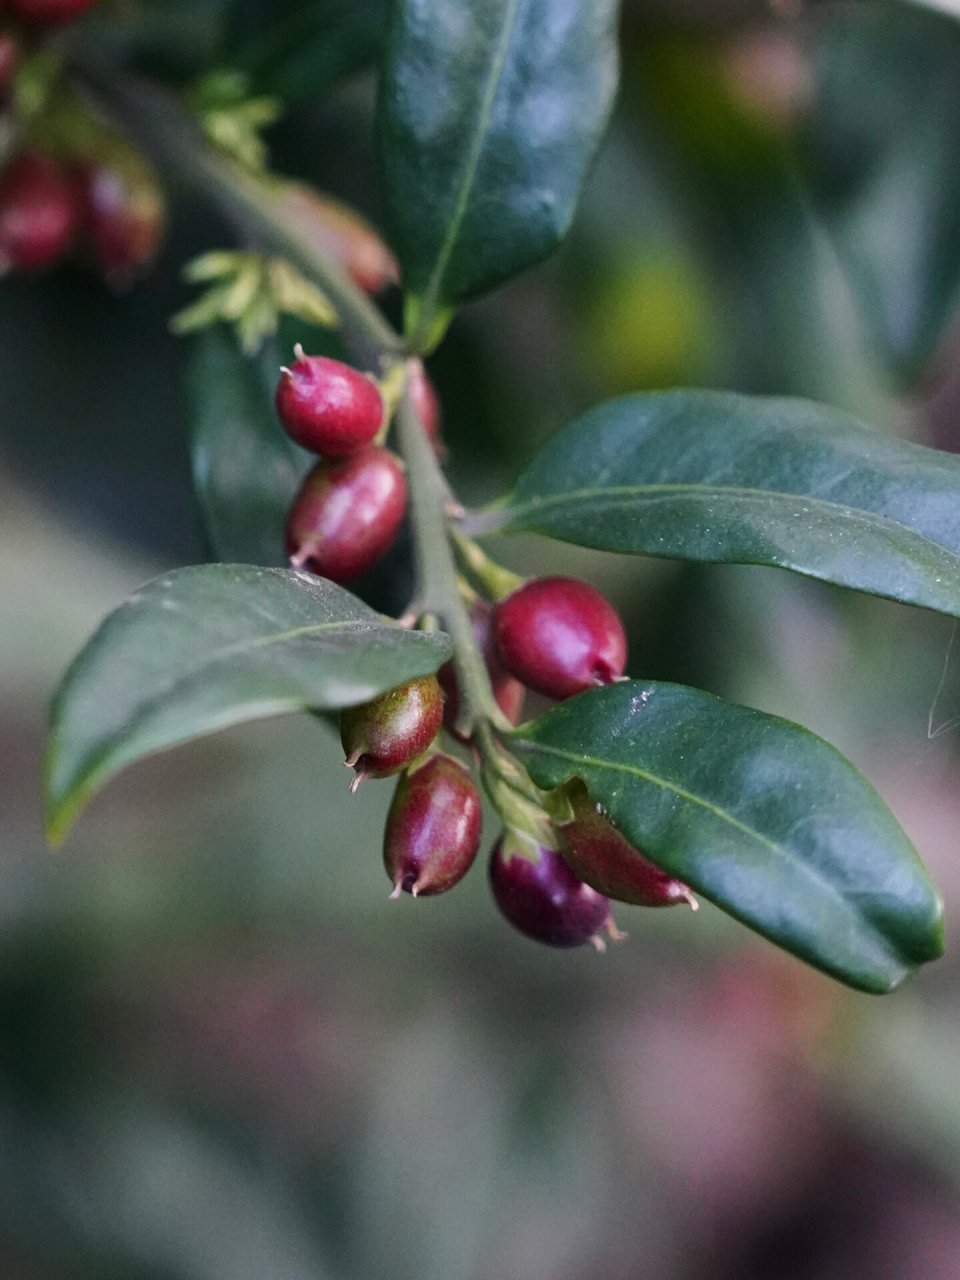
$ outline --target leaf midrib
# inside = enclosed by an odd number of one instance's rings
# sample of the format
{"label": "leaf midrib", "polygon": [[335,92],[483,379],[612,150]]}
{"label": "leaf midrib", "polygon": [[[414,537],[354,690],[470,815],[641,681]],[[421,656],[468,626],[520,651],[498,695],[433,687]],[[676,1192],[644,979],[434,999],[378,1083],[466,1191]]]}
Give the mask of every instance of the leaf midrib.
{"label": "leaf midrib", "polygon": [[437,305],[444,276],[457,241],[467,210],[479,167],[496,97],[503,77],[507,55],[516,25],[521,0],[507,0],[504,25],[491,62],[474,130],[464,164],[451,219],[424,294],[424,314],[429,317]]}
{"label": "leaf midrib", "polygon": [[[787,846],[777,843],[735,817],[726,810],[672,782],[635,765],[599,759],[580,752],[569,752],[534,739],[520,739],[531,744],[536,750],[581,767],[586,766],[605,771],[620,772],[662,788],[684,800],[702,808],[784,859],[801,873],[839,902],[846,914],[853,914],[849,901],[829,880],[818,875],[810,863],[799,857]],[[902,962],[903,958],[886,940],[882,939],[892,957]],[[701,885],[696,885],[699,890],[710,897]],[[874,930],[875,936],[883,937]]]}
{"label": "leaf midrib", "polygon": [[757,501],[776,500],[798,502],[862,519],[866,522],[907,531],[925,543],[959,556],[957,551],[898,519],[861,507],[808,494],[752,487],[704,485],[687,483],[677,484],[651,484],[570,490],[539,498],[525,498],[520,504],[497,509],[490,514],[504,514],[511,523],[515,523],[513,517],[537,514],[558,506],[566,506],[572,502],[586,505],[592,499],[611,498],[616,499],[641,498],[653,501],[662,496],[681,495],[704,501],[713,501],[732,498]]}

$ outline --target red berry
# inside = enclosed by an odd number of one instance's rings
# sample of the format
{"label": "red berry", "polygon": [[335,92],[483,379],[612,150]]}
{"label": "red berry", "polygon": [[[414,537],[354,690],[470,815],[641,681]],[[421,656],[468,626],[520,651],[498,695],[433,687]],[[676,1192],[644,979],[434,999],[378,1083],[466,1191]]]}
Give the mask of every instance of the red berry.
{"label": "red berry", "polygon": [[286,548],[292,564],[339,583],[348,582],[376,564],[390,547],[405,513],[407,489],[402,465],[390,451],[372,446],[347,458],[320,462],[310,471],[292,505],[286,525]]}
{"label": "red berry", "polygon": [[438,732],[442,721],[442,693],[435,677],[431,675],[405,683],[364,704],[346,709],[340,715],[341,742],[346,753],[345,763],[357,771],[350,788],[354,791],[365,777],[384,777],[399,771],[424,752]]}
{"label": "red berry", "polygon": [[443,456],[443,447],[440,435],[440,403],[432,382],[424,369],[421,361],[415,359],[410,361],[407,388],[414,408],[433,447],[435,453],[439,456]]}
{"label": "red berry", "polygon": [[[471,607],[470,613],[475,638],[485,662],[496,702],[511,723],[516,724],[520,717],[525,696],[524,686],[502,668],[493,636],[493,608],[480,600]],[[455,737],[464,740],[455,727],[459,711],[459,692],[454,665],[450,660],[439,670],[438,676],[446,698],[444,709],[444,725]]]}
{"label": "red berry", "polygon": [[503,915],[521,932],[534,939],[555,947],[566,948],[591,942],[602,951],[603,943],[599,935],[604,928],[616,937],[608,899],[578,879],[557,851],[531,843],[524,852],[519,852],[521,837],[502,836],[493,848],[489,868],[490,880],[494,898]]}
{"label": "red berry", "polygon": [[110,164],[88,166],[81,174],[84,217],[83,233],[99,268],[109,283],[119,287],[127,285],[154,257],[163,231],[164,211],[162,195],[151,174],[145,169],[121,169]]}
{"label": "red berry", "polygon": [[63,22],[75,19],[84,11],[92,6],[95,0],[8,0],[10,9],[19,17],[25,21],[42,24]]}
{"label": "red berry", "polygon": [[653,863],[629,843],[590,799],[585,788],[579,786],[571,798],[573,819],[557,828],[561,851],[567,863],[581,880],[610,899],[645,907],[664,907],[685,903],[697,910],[698,903],[688,887]]}
{"label": "red berry", "polygon": [[591,585],[571,578],[555,577],[530,580],[496,606],[494,625],[495,639],[503,666],[527,686],[551,698],[564,699],[595,686],[610,683],[622,674],[626,663],[626,639],[620,618],[608,600]]}
{"label": "red berry", "polygon": [[47,267],[63,256],[71,245],[79,219],[79,206],[74,186],[65,170],[53,159],[39,152],[26,152],[15,158],[0,178],[0,271],[5,267],[29,271]]}
{"label": "red berry", "polygon": [[291,367],[282,372],[276,393],[276,408],[281,424],[292,439],[306,449],[326,457],[337,458],[355,453],[373,441],[383,423],[384,405],[380,389],[374,381],[342,362],[324,357],[301,355]]}
{"label": "red berry", "polygon": [[479,845],[481,826],[481,806],[479,794],[468,771],[460,762],[445,754],[434,754],[405,774],[398,784],[387,819],[384,837],[384,865],[397,894],[402,890],[415,896],[428,896],[445,892],[462,879],[474,861]]}

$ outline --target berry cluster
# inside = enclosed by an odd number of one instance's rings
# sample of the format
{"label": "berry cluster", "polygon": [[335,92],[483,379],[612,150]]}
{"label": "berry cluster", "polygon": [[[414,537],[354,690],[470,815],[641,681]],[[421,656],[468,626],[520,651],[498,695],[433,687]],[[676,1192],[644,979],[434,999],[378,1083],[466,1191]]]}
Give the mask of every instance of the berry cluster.
{"label": "berry cluster", "polygon": [[18,74],[30,75],[29,55],[47,31],[79,16],[94,0],[8,0],[5,9],[19,26],[0,29],[0,113],[22,146],[0,172],[0,271],[37,272],[52,267],[74,251],[79,259],[97,270],[112,287],[124,287],[154,259],[164,225],[164,204],[156,178],[147,162],[127,143],[78,109],[64,128],[64,113],[47,120],[43,111],[26,121],[17,119]]}
{"label": "berry cluster", "polygon": [[[308,474],[294,500],[286,523],[286,549],[291,563],[340,584],[350,581],[374,566],[392,545],[407,508],[407,486],[403,467],[397,456],[378,443],[389,425],[389,413],[383,390],[376,380],[339,361],[320,356],[307,356],[298,346],[296,363],[282,371],[276,394],[276,410],[281,423],[290,438],[320,459]],[[439,408],[436,395],[420,363],[412,361],[407,380],[408,392],[432,439],[439,448]]]}
{"label": "berry cluster", "polygon": [[[296,363],[282,372],[276,395],[277,417],[292,440],[320,457],[295,498],[286,526],[286,549],[293,564],[342,584],[371,567],[387,550],[405,513],[406,483],[400,461],[382,445],[390,416],[382,384],[338,361],[298,351]],[[452,888],[471,869],[480,845],[481,801],[470,767],[436,745],[442,728],[458,743],[477,746],[459,723],[461,698],[455,664],[449,663],[436,675],[414,680],[341,714],[340,727],[346,765],[355,770],[352,791],[365,779],[401,774],[385,828],[384,862],[396,895],[431,896]],[[567,792],[565,814],[552,820],[541,810],[542,829],[555,837],[551,843],[537,839],[503,813],[508,828],[493,847],[488,877],[495,901],[506,919],[524,934],[555,947],[602,946],[601,931],[619,938],[611,913],[611,899],[640,906],[698,905],[688,889],[633,848],[580,786]],[[470,614],[477,650],[484,660],[492,698],[506,722],[518,722],[527,689],[558,701],[622,678],[628,652],[623,626],[612,604],[591,585],[568,577],[530,579],[492,603],[470,593]],[[438,449],[439,402],[418,362],[408,367],[408,390],[433,446]]]}

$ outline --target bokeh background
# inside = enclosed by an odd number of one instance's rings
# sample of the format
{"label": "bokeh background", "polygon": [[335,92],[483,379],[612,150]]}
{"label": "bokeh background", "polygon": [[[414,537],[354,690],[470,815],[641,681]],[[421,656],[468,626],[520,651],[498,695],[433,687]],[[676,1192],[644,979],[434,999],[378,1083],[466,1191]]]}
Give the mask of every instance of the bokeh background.
{"label": "bokeh background", "polygon": [[[168,316],[188,300],[179,267],[229,233],[188,191],[175,191],[170,235],[155,275],[118,299],[72,268],[40,281],[0,282],[0,1274],[19,1280],[664,1280],[956,1280],[960,1273],[960,968],[954,951],[889,998],[851,994],[713,911],[618,912],[630,940],[604,954],[552,952],[511,933],[490,902],[481,866],[448,898],[389,903],[379,848],[390,783],[347,795],[335,736],[306,717],[267,722],[193,744],[129,770],[95,802],[60,854],[43,847],[38,777],[48,700],[67,662],[107,611],[154,573],[208,556],[191,487],[184,374],[192,343],[168,335]],[[553,260],[463,313],[431,369],[442,395],[454,482],[472,502],[496,496],[540,442],[583,407],[624,390],[688,384],[811,396],[854,411],[879,429],[949,449],[960,448],[960,331],[952,319],[960,268],[960,21],[917,4],[626,3],[620,107],[571,240]],[[579,552],[529,540],[498,548],[516,569],[581,573],[605,587],[629,619],[632,674],[684,681],[801,721],[839,745],[878,786],[936,875],[947,903],[948,938],[960,893],[960,641],[950,620],[759,569],[692,567]],[[379,215],[370,136],[374,81],[364,72],[379,6],[358,0],[352,46],[305,46],[293,4],[117,0],[92,20],[113,50],[180,79],[240,51],[256,88],[285,93],[293,105],[269,137],[276,165]],[[286,41],[261,34],[277,16],[290,18]]]}

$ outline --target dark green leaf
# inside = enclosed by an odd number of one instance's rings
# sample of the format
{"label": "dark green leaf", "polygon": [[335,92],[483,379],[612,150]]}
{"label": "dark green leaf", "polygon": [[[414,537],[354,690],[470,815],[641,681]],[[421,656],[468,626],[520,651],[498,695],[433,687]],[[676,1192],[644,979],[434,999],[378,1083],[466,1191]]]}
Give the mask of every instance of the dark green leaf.
{"label": "dark green leaf", "polygon": [[422,330],[429,330],[437,313],[458,300],[476,294],[545,256],[566,233],[574,214],[579,191],[605,125],[616,84],[615,0],[403,0],[399,0],[388,48],[380,105],[380,142],[393,246],[401,261],[406,289],[417,300]]}
{"label": "dark green leaf", "polygon": [[900,376],[914,378],[933,353],[960,299],[960,80],[960,27],[955,18],[906,6],[860,5],[843,7],[826,18],[817,64],[818,92],[806,160],[818,205],[848,268],[876,352]]}
{"label": "dark green leaf", "polygon": [[59,842],[91,796],[119,769],[154,752],[241,722],[304,709],[337,709],[362,702],[409,679],[432,673],[450,656],[450,643],[446,635],[406,631],[392,624],[341,587],[301,572],[246,566],[214,565],[182,569],[152,581],[109,616],[72,665],[55,699],[46,765],[47,821],[51,840]]}
{"label": "dark green leaf", "polygon": [[533,531],[594,548],[691,560],[774,565],[852,588],[960,616],[960,458],[880,435],[844,413],[808,402],[701,391],[676,391],[624,397],[595,408],[552,440],[524,474],[504,506],[479,517],[472,526],[478,531]]}
{"label": "dark green leaf", "polygon": [[235,20],[233,63],[249,71],[253,91],[278,95],[289,102],[322,94],[340,78],[354,73],[375,61],[384,36],[389,6],[388,0],[246,0]]}
{"label": "dark green leaf", "polygon": [[512,734],[512,745],[539,786],[549,789],[577,775],[633,844],[717,905],[779,945],[855,987],[879,993],[897,985],[912,968],[942,954],[941,901],[912,846],[872,787],[833,747],[797,725],[680,685],[628,682],[584,693]]}

